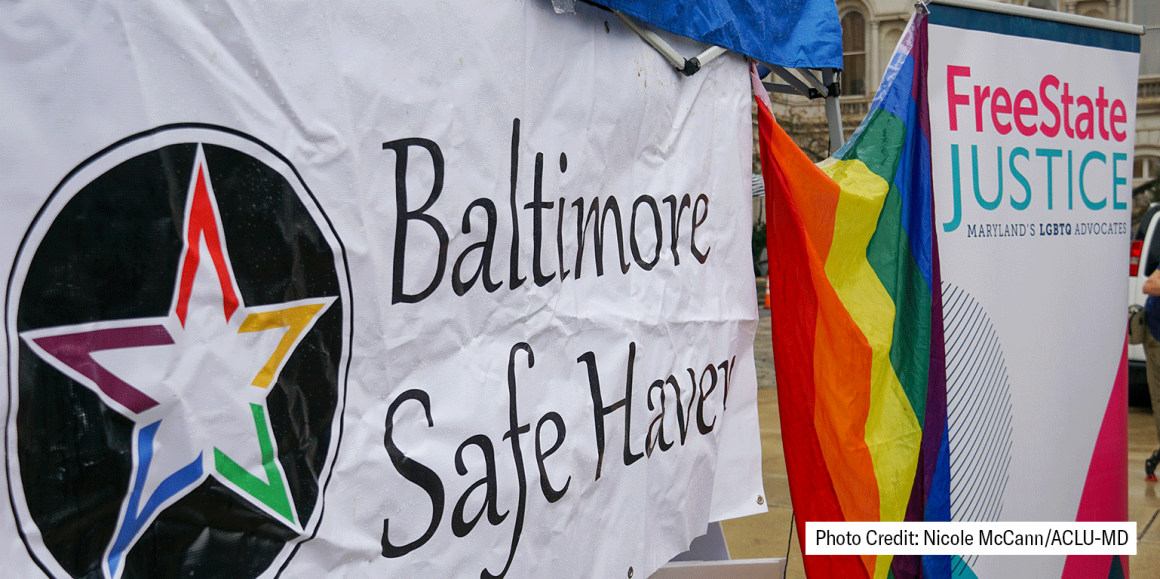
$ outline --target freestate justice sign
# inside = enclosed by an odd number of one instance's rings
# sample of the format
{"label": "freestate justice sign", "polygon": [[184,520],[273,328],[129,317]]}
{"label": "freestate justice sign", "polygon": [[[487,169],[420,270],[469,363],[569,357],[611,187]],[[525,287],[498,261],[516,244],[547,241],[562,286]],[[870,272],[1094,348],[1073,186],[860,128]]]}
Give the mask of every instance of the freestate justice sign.
{"label": "freestate justice sign", "polygon": [[[952,519],[967,521],[1126,521],[1125,447],[1122,438],[1126,422],[1125,303],[1139,40],[1134,34],[935,4],[930,6],[929,51],[930,136],[946,345]],[[979,577],[1030,577],[1091,576],[1063,557],[973,557],[954,563],[971,567]],[[1103,559],[1102,577],[1108,574],[1108,559]]]}
{"label": "freestate justice sign", "polygon": [[478,4],[385,2],[9,4],[0,9],[0,194],[4,198],[0,250],[8,274],[5,313],[7,399],[5,429],[7,513],[0,520],[6,573],[18,577],[592,577],[647,576],[704,532],[706,522],[763,511],[752,346],[756,317],[750,248],[750,98],[744,61],[729,55],[684,78],[610,14],[579,4],[576,14],[556,15],[547,1]]}

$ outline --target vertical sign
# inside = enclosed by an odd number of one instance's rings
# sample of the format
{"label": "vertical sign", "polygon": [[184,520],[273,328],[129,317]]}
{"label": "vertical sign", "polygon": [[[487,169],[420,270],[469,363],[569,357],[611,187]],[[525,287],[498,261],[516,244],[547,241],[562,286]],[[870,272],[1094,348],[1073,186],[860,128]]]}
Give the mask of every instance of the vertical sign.
{"label": "vertical sign", "polygon": [[[1125,520],[1126,516],[1123,431],[1126,418],[1125,299],[1139,38],[1133,34],[1063,22],[936,4],[930,7],[929,82],[935,225],[941,263],[946,341],[952,520],[969,521]],[[1060,557],[987,558],[974,556],[954,562],[961,572],[966,564],[979,576],[1059,577],[1079,573],[1085,561]],[[1107,577],[1109,559],[1098,564]]]}

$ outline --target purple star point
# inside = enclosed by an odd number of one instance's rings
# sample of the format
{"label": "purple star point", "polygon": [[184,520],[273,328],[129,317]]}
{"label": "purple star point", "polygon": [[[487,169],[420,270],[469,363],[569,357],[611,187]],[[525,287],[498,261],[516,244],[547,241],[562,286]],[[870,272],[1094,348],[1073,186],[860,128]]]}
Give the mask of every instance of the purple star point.
{"label": "purple star point", "polygon": [[35,343],[46,352],[90,380],[111,399],[133,412],[139,414],[158,405],[157,401],[114,375],[95,361],[92,356],[93,352],[116,349],[174,344],[173,339],[163,325],[146,325],[123,328],[108,328],[34,338]]}

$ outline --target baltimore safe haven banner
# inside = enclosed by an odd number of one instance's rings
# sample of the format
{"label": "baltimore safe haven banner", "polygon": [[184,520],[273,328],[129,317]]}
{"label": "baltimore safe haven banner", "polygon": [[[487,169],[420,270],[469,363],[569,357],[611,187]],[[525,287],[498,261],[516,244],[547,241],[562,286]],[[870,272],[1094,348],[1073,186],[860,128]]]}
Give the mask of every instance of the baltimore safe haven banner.
{"label": "baltimore safe haven banner", "polygon": [[731,54],[684,78],[610,13],[581,3],[573,14],[554,14],[550,2],[353,2],[7,3],[0,10],[0,256],[5,272],[5,510],[0,525],[6,576],[58,578],[183,577],[646,577],[704,532],[707,522],[764,511],[752,343],[756,317],[750,247],[750,95],[745,61]]}

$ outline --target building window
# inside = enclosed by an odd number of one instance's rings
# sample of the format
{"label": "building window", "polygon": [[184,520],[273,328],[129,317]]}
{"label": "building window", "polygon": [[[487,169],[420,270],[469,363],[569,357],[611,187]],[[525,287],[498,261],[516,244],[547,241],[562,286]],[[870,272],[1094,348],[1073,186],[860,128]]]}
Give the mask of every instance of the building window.
{"label": "building window", "polygon": [[1160,176],[1160,157],[1152,156],[1139,156],[1135,157],[1133,171],[1133,180],[1136,185],[1153,180]]}
{"label": "building window", "polygon": [[866,22],[864,17],[861,13],[853,11],[844,15],[841,19],[841,24],[843,32],[843,67],[841,89],[842,95],[865,95],[866,87]]}
{"label": "building window", "polygon": [[1088,17],[1099,18],[1109,18],[1109,8],[1107,0],[1080,0],[1075,7],[1075,13]]}
{"label": "building window", "polygon": [[1130,22],[1146,26],[1147,32],[1141,39],[1140,67],[1139,71],[1140,77],[1160,75],[1160,35],[1157,29],[1160,25],[1160,3],[1137,0],[1129,5]]}
{"label": "building window", "polygon": [[1034,8],[1056,11],[1057,9],[1056,0],[1028,0],[1027,6]]}

